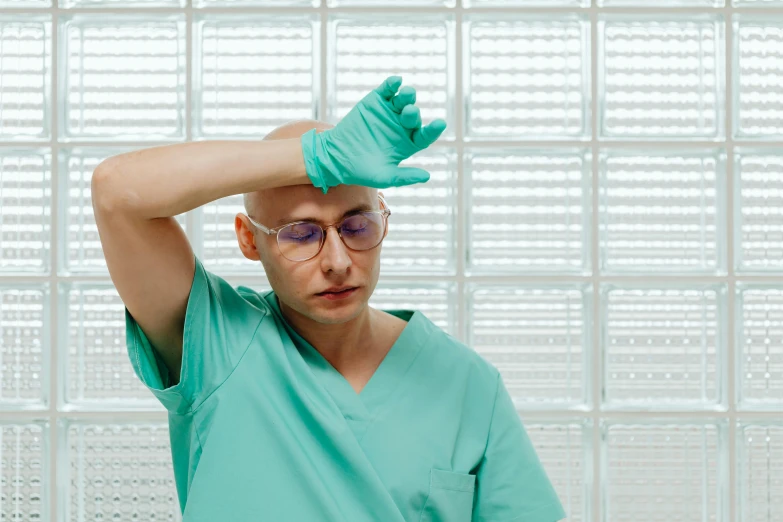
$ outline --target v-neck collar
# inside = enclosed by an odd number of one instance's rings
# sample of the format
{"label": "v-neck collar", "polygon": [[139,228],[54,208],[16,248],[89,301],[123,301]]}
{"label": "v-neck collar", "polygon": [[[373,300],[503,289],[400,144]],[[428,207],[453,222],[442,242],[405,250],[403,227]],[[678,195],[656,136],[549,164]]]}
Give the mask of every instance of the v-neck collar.
{"label": "v-neck collar", "polygon": [[343,375],[305,339],[295,331],[282,314],[276,295],[272,289],[262,296],[285,328],[303,358],[312,370],[314,375],[328,391],[359,439],[368,425],[403,379],[431,333],[431,328],[427,328],[427,318],[418,310],[385,309],[382,310],[408,322],[370,379],[358,394]]}

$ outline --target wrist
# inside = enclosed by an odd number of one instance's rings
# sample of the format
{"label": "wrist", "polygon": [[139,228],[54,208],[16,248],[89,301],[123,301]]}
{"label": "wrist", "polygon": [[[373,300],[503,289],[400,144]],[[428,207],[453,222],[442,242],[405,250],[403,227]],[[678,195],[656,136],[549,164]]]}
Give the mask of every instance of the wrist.
{"label": "wrist", "polygon": [[315,129],[311,129],[301,135],[300,139],[305,167],[306,173],[311,182],[316,188],[320,188],[325,195],[329,187],[326,180],[323,176],[324,170],[319,158],[324,156],[323,144]]}

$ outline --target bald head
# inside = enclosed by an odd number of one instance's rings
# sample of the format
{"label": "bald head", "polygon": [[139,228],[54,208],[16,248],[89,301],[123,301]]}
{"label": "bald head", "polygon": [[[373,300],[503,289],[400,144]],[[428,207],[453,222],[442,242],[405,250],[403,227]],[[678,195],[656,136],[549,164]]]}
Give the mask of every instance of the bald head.
{"label": "bald head", "polygon": [[[333,128],[332,124],[318,120],[306,119],[292,120],[277,127],[268,133],[262,140],[274,140],[300,138],[303,134],[311,129],[315,128],[317,133]],[[257,216],[257,212],[265,196],[269,189],[243,194],[244,204],[246,213],[251,216]]]}

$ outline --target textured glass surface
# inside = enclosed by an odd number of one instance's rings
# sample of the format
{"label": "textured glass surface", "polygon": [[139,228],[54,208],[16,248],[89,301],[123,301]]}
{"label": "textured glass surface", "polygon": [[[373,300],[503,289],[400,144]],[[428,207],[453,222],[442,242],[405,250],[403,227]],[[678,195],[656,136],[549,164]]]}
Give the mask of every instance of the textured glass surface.
{"label": "textured glass surface", "polygon": [[[0,14],[0,96],[0,140],[18,140],[47,139],[50,135],[51,35],[51,15],[16,15]],[[23,7],[17,1],[10,5],[3,1],[0,7]],[[43,4],[34,3],[23,6],[37,7]]]}
{"label": "textured glass surface", "polygon": [[583,286],[559,287],[526,287],[522,285],[506,286],[472,284],[468,287],[469,303],[468,315],[471,319],[467,343],[499,369],[511,396],[518,407],[532,407],[577,406],[586,403],[588,358],[590,341],[588,288]]}
{"label": "textured glass surface", "polygon": [[710,408],[716,405],[722,385],[721,372],[725,341],[723,309],[725,298],[725,288],[720,286],[681,288],[623,287],[606,283],[602,289],[602,343],[604,354],[604,401],[608,407],[629,407],[645,409],[672,408]]}
{"label": "textured glass surface", "polygon": [[734,19],[735,63],[735,104],[734,133],[737,138],[758,138],[779,139],[783,138],[783,58],[783,16],[759,18],[741,15]]}
{"label": "textured glass surface", "polygon": [[193,7],[200,8],[208,8],[212,7],[219,8],[244,7],[317,7],[321,4],[319,0],[192,0]]}
{"label": "textured glass surface", "polygon": [[589,24],[584,17],[573,15],[538,19],[525,14],[520,20],[508,15],[471,15],[466,16],[464,34],[466,118],[466,137],[472,138],[536,139],[547,138],[584,138],[589,130]]}
{"label": "textured glass surface", "polygon": [[783,0],[733,0],[733,5],[739,7],[755,7],[759,8],[778,7],[783,6]]}
{"label": "textured glass surface", "polygon": [[[456,6],[456,0],[397,0],[392,4],[396,8],[404,8],[429,7],[433,8],[442,7],[451,8]],[[390,6],[389,0],[326,0],[327,7],[342,7],[346,6],[351,7],[374,7],[385,8]]]}
{"label": "textured glass surface", "polygon": [[[128,150],[74,147],[60,149],[58,181],[59,199],[59,259],[60,269],[63,274],[78,273],[107,273],[106,261],[95,221],[91,189],[91,182],[94,169],[105,159]],[[185,214],[174,217],[181,226],[185,228]]]}
{"label": "textured glass surface", "polygon": [[48,407],[49,383],[48,354],[50,324],[49,317],[49,293],[48,286],[29,283],[1,283],[0,288],[0,410],[39,409]]}
{"label": "textured glass surface", "polygon": [[[724,7],[724,0],[657,0],[654,5],[656,7]],[[624,6],[643,7],[654,7],[648,0],[597,0],[598,7],[620,7]]]}
{"label": "textured glass surface", "polygon": [[136,423],[96,424],[61,420],[59,447],[63,455],[61,462],[65,467],[62,471],[64,488],[60,497],[60,513],[64,522],[82,522],[104,520],[134,520],[179,522],[181,518],[172,468],[168,426],[164,423]]}
{"label": "textured glass surface", "polygon": [[737,319],[738,387],[741,406],[751,408],[770,408],[783,410],[783,286],[774,287],[757,285],[737,284],[738,300],[736,310]]}
{"label": "textured glass surface", "polygon": [[0,8],[27,8],[52,7],[52,0],[0,0]]}
{"label": "textured glass surface", "polygon": [[591,0],[463,0],[462,5],[467,8],[472,7],[482,8],[487,7],[499,7],[503,8],[514,7],[553,7],[557,6],[572,7],[589,7]]}
{"label": "textured glass surface", "polygon": [[[313,117],[336,124],[360,99],[392,73],[416,89],[423,125],[442,117],[449,124],[439,143],[401,163],[430,171],[429,183],[381,189],[392,211],[380,258],[380,278],[369,301],[375,309],[416,309],[498,367],[571,522],[783,522],[783,330],[783,73],[783,0],[325,0],[0,0],[0,496],[1,522],[180,521],[166,421],[159,403],[137,378],[127,356],[124,305],[110,279],[93,214],[92,174],[101,160],[119,153],[188,140],[246,140],[249,146],[280,124]],[[243,257],[233,223],[245,206],[239,193],[174,217],[207,269],[232,284],[265,293],[271,288],[261,263]],[[49,422],[60,440],[50,456]],[[731,421],[733,449],[723,431]]]}
{"label": "textured glass surface", "polygon": [[738,449],[738,470],[739,486],[737,494],[739,498],[738,507],[738,520],[745,522],[776,522],[783,511],[783,473],[783,424],[758,424],[740,424],[737,437]]}
{"label": "textured glass surface", "polygon": [[456,217],[457,159],[453,149],[430,148],[400,163],[402,167],[422,168],[431,174],[428,183],[386,188],[381,191],[392,212],[388,220],[388,233],[381,246],[381,275],[428,273],[454,273],[456,261]]}
{"label": "textured glass surface", "polygon": [[58,0],[60,8],[82,8],[86,7],[113,8],[152,8],[163,7],[174,8],[186,6],[186,0]]}
{"label": "textured glass surface", "polygon": [[439,139],[453,137],[455,132],[453,91],[454,73],[454,20],[452,15],[418,14],[414,17],[388,14],[382,16],[360,14],[352,15],[330,15],[328,28],[327,93],[326,121],[336,125],[353,106],[390,75],[402,76],[404,86],[408,85],[416,90],[416,105],[420,110],[423,126],[440,117],[447,122],[447,127]]}
{"label": "textured glass surface", "polygon": [[588,152],[580,150],[546,150],[494,149],[473,149],[466,152],[464,166],[466,184],[465,200],[468,246],[466,270],[472,274],[491,274],[525,272],[585,272],[589,265],[590,196],[591,192],[590,157]]}
{"label": "textured glass surface", "polygon": [[768,149],[764,150],[739,148],[735,150],[734,182],[735,206],[734,232],[736,268],[742,272],[757,272],[780,271],[783,267],[783,178],[783,155],[779,149]]}
{"label": "textured glass surface", "polygon": [[0,426],[0,501],[0,520],[12,522],[50,521],[49,511],[49,426],[47,421],[36,421],[17,424],[4,421]]}
{"label": "textured glass surface", "polygon": [[60,17],[59,52],[62,58],[59,72],[60,128],[61,138],[89,138],[93,140],[129,139],[141,141],[155,139],[182,139],[185,135],[184,121],[185,83],[185,16],[179,14],[150,16],[105,14],[85,14]]}
{"label": "textured glass surface", "polygon": [[62,283],[58,290],[61,313],[65,314],[62,331],[58,335],[60,364],[65,367],[61,401],[69,409],[162,409],[159,404],[134,373],[127,351],[125,326],[124,305],[114,285],[82,283]]}
{"label": "textured glass surface", "polygon": [[590,521],[589,500],[586,484],[591,478],[587,474],[591,472],[587,456],[591,450],[589,434],[590,425],[579,421],[555,423],[544,423],[537,420],[526,419],[523,415],[522,419],[526,430],[566,512],[569,522]]}
{"label": "textured glass surface", "polygon": [[382,276],[369,302],[370,306],[380,309],[410,309],[419,310],[437,326],[453,336],[458,337],[456,323],[456,285],[452,283],[429,283],[419,284],[411,282],[401,283],[385,281]]}
{"label": "textured glass surface", "polygon": [[315,17],[268,15],[211,15],[199,15],[194,27],[195,36],[193,85],[194,121],[193,136],[204,138],[234,136],[262,137],[282,122],[314,117],[315,100],[318,92],[314,70],[318,26]]}
{"label": "textured glass surface", "polygon": [[600,265],[603,272],[694,272],[713,273],[722,268],[725,245],[724,216],[725,183],[724,178],[725,154],[717,151],[692,152],[615,149],[603,151],[600,155],[599,202]]}
{"label": "textured glass surface", "polygon": [[679,18],[662,19],[625,15],[602,15],[599,23],[598,82],[600,120],[599,129],[600,136],[617,139],[644,138],[720,138],[723,134],[723,55],[723,26],[721,17],[685,15]]}
{"label": "textured glass surface", "polygon": [[721,509],[722,490],[719,482],[726,479],[721,473],[719,452],[722,435],[718,426],[710,424],[635,424],[607,423],[603,429],[603,469],[606,474],[603,489],[605,508],[603,521],[608,522],[668,521],[690,522],[695,521],[727,520]]}
{"label": "textured glass surface", "polygon": [[0,273],[9,274],[39,273],[48,272],[50,268],[51,214],[51,149],[5,149],[0,149]]}
{"label": "textured glass surface", "polygon": [[[259,260],[250,260],[243,255],[240,249],[234,223],[235,217],[238,213],[246,214],[242,194],[236,194],[213,201],[195,210],[196,225],[194,231],[193,244],[202,246],[198,255],[207,270],[217,273],[244,273],[266,277],[263,266]],[[258,242],[264,241],[266,234],[260,231],[256,231]],[[270,237],[269,244],[276,248],[274,240]],[[261,223],[267,226],[273,226],[269,223],[265,223],[262,218]]]}

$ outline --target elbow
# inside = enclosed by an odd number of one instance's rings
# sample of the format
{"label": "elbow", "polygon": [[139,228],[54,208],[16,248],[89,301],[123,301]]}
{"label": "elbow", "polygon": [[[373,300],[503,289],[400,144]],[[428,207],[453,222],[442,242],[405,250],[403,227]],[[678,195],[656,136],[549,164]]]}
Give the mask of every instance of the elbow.
{"label": "elbow", "polygon": [[110,160],[103,160],[94,170],[91,179],[90,191],[92,204],[95,212],[108,212],[129,206],[131,198],[128,197],[128,191],[124,189],[118,181],[122,176],[115,168]]}

